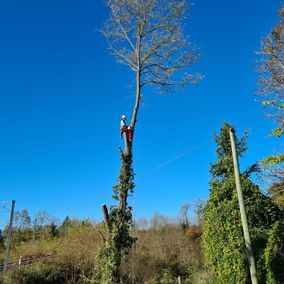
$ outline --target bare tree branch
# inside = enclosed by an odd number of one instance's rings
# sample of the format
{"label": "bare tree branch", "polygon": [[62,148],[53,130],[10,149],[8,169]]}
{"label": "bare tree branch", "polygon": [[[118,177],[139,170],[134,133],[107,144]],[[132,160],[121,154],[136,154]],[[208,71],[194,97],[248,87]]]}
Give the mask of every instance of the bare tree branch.
{"label": "bare tree branch", "polygon": [[263,55],[259,63],[258,69],[260,76],[259,82],[258,83],[259,87],[258,94],[262,96],[262,100],[263,104],[269,111],[268,116],[273,118],[279,126],[279,128],[275,130],[276,136],[281,136],[284,132],[284,7],[283,5],[279,12],[280,17],[280,21],[272,30],[269,34],[262,42],[261,50],[257,53]]}

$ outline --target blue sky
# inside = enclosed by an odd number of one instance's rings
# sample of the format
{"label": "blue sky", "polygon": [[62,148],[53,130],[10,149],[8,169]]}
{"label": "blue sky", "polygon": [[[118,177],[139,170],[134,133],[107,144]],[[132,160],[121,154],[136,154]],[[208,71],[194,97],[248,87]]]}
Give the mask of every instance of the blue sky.
{"label": "blue sky", "polygon": [[[109,53],[104,39],[95,29],[101,26],[109,13],[101,0],[68,1],[0,0],[0,180],[1,200],[16,199],[16,209],[27,208],[32,217],[38,210],[46,210],[59,219],[69,216],[86,217],[101,219],[100,204],[112,204],[112,186],[115,182],[120,166],[118,146],[123,144],[119,136],[120,115],[124,113],[130,116],[134,98],[131,86],[134,76],[123,66],[119,65]],[[136,174],[136,192],[131,202],[135,209],[135,217],[151,217],[155,211],[170,216],[176,216],[184,203],[207,198],[209,193],[209,165],[215,161],[213,136],[226,120],[236,126],[239,134],[250,128],[249,147],[246,157],[240,161],[242,168],[274,152],[280,151],[280,141],[267,135],[273,124],[265,117],[261,104],[257,102],[255,95],[257,78],[255,53],[259,48],[261,39],[267,34],[278,20],[277,15],[281,2],[268,0],[233,1],[219,0],[195,0],[186,25],[186,32],[190,35],[191,41],[200,47],[202,60],[193,68],[205,74],[205,78],[198,86],[185,89],[174,95],[160,96],[151,89],[144,91],[145,99],[139,113],[134,149],[134,167]],[[7,215],[1,214],[2,223]]]}

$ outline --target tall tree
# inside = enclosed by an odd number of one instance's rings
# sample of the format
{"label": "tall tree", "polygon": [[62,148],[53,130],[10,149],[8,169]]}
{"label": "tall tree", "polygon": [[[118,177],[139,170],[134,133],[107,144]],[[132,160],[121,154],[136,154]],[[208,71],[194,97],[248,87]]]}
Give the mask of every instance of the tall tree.
{"label": "tall tree", "polygon": [[279,10],[280,21],[265,38],[262,42],[261,49],[259,53],[262,55],[262,59],[260,60],[259,69],[260,78],[259,83],[260,88],[258,92],[262,97],[262,101],[264,106],[270,109],[270,116],[274,118],[278,124],[279,128],[276,129],[272,132],[277,136],[281,136],[284,132],[284,6]]}
{"label": "tall tree", "polygon": [[[102,32],[107,42],[112,54],[117,58],[118,62],[126,66],[134,72],[136,83],[136,94],[130,126],[134,132],[142,94],[142,89],[147,86],[152,85],[161,92],[168,92],[196,83],[201,78],[201,74],[189,74],[184,71],[198,61],[199,56],[196,48],[189,42],[188,38],[183,31],[183,24],[186,18],[188,6],[184,0],[143,0],[139,1],[135,0],[107,0],[107,5],[110,9],[110,17],[105,23]],[[127,204],[125,200],[125,194],[122,193],[120,203],[124,211]],[[130,151],[129,155],[131,155],[133,142],[129,144]]]}
{"label": "tall tree", "polygon": [[[268,115],[274,119],[278,126],[277,128],[270,131],[277,137],[284,135],[284,7],[283,5],[279,11],[280,22],[275,25],[271,31],[262,42],[260,53],[262,57],[259,63],[259,70],[260,78],[258,83],[259,87],[258,94],[261,95],[263,104],[269,111]],[[283,168],[284,160],[284,153],[276,155],[272,155],[262,160],[260,164],[263,170],[263,176],[270,179],[272,178],[273,182],[269,190],[272,196],[283,204],[283,192],[284,172]]]}
{"label": "tall tree", "polygon": [[[215,135],[215,139],[217,146],[216,152],[218,161],[211,166],[210,196],[205,208],[202,225],[203,225],[203,242],[205,258],[207,265],[213,269],[216,275],[217,283],[249,283],[249,275],[239,208],[235,182],[234,172],[229,133],[230,125],[226,124],[222,127],[219,135]],[[263,260],[262,256],[266,245],[268,232],[272,226],[280,217],[280,213],[277,207],[265,196],[261,192],[258,186],[251,181],[249,175],[254,167],[252,167],[241,175],[241,179],[246,210],[251,235],[258,268],[259,275],[265,274],[264,269],[262,264]],[[242,156],[247,148],[246,136],[236,141],[238,155]],[[261,277],[265,279],[265,275]]]}
{"label": "tall tree", "polygon": [[[118,62],[126,66],[134,73],[136,84],[135,98],[130,125],[130,128],[134,134],[143,88],[153,85],[160,92],[171,92],[197,82],[202,76],[198,74],[192,74],[186,73],[186,69],[198,61],[199,56],[196,48],[189,42],[188,37],[184,34],[183,25],[187,15],[188,6],[185,0],[107,0],[106,3],[110,10],[110,16],[101,30],[113,55],[117,58]],[[118,202],[118,206],[112,207],[109,214],[104,205],[104,214],[108,235],[105,242],[105,249],[100,259],[105,262],[101,265],[107,267],[104,271],[108,271],[103,278],[104,283],[119,283],[119,267],[124,256],[131,245],[132,238],[128,235],[132,220],[132,213],[127,201],[128,195],[134,191],[134,176],[132,164],[133,137],[131,141],[126,139],[125,151],[120,153],[122,163],[117,185],[114,186],[114,197]]]}
{"label": "tall tree", "polygon": [[199,199],[197,201],[196,199],[194,211],[196,215],[197,220],[197,224],[200,225],[201,225],[203,217],[206,204],[207,203],[203,200]]}
{"label": "tall tree", "polygon": [[37,226],[40,228],[45,228],[43,227],[50,225],[53,220],[54,219],[49,212],[48,212],[44,210],[37,212],[36,217],[35,217],[37,220]]}
{"label": "tall tree", "polygon": [[188,228],[189,226],[188,211],[190,209],[190,205],[189,203],[185,203],[181,208],[180,210],[180,214],[179,218],[180,220],[180,224],[183,230],[189,229]]}
{"label": "tall tree", "polygon": [[28,228],[30,226],[31,220],[31,219],[27,210],[28,209],[23,209],[20,211],[16,211],[14,217],[14,226],[19,232],[23,230]]}
{"label": "tall tree", "polygon": [[14,217],[14,227],[17,231],[17,236],[16,234],[17,240],[17,242],[21,242],[26,241],[29,239],[30,235],[29,228],[30,230],[31,219],[27,210],[28,209],[23,209],[19,211],[17,211],[15,212]]}

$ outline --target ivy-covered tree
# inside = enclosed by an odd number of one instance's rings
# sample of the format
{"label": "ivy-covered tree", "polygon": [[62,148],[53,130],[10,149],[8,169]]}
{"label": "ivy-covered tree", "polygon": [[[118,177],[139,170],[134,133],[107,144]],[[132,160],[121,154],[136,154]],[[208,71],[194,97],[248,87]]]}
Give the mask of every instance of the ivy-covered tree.
{"label": "ivy-covered tree", "polygon": [[[130,125],[130,130],[135,134],[138,113],[142,96],[142,90],[148,86],[154,86],[158,92],[170,92],[195,83],[203,76],[199,74],[192,74],[185,72],[188,68],[198,61],[199,56],[196,48],[189,42],[188,37],[184,34],[183,25],[186,18],[188,6],[187,1],[183,0],[107,0],[106,4],[110,11],[109,19],[105,23],[101,31],[105,38],[111,52],[121,64],[126,65],[133,73],[135,81],[135,97]],[[133,134],[131,139],[125,139],[125,151],[120,153],[122,162],[118,181],[114,188],[113,197],[119,204],[110,208],[109,213],[106,205],[103,206],[107,235],[101,234],[104,240],[104,246],[99,257],[99,276],[101,283],[120,283],[120,264],[134,241],[129,234],[132,222],[132,213],[128,203],[128,194],[133,194],[134,186],[134,176],[132,162],[133,145],[135,136]]]}
{"label": "ivy-covered tree", "polygon": [[[242,227],[235,182],[232,154],[231,150],[229,133],[230,125],[224,124],[219,135],[215,134],[217,162],[211,166],[210,196],[205,208],[203,219],[203,240],[204,254],[206,263],[215,272],[216,278],[216,283],[250,283],[249,273]],[[263,283],[267,273],[263,263],[263,255],[266,245],[269,231],[274,223],[279,219],[279,211],[277,207],[269,198],[262,194],[258,186],[251,180],[249,176],[255,169],[253,165],[241,175],[241,180],[245,205],[257,266],[260,282]],[[247,135],[240,139],[236,138],[236,144],[237,152],[240,157],[245,153],[247,147],[246,142]]]}

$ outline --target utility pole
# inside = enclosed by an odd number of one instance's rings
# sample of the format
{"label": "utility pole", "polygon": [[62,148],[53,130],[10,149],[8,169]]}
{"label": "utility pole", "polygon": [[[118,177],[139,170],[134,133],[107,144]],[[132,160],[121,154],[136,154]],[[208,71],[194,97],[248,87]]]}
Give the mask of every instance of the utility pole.
{"label": "utility pole", "polygon": [[33,235],[32,242],[32,253],[34,257],[35,251],[35,245],[36,231],[37,222],[37,218],[35,218],[34,223]]}
{"label": "utility pole", "polygon": [[14,214],[15,200],[12,200],[12,205],[10,215],[10,219],[8,231],[7,243],[5,256],[4,261],[4,271],[8,270],[7,269],[8,264],[9,254],[10,247],[11,237],[13,222]]}
{"label": "utility pole", "polygon": [[236,149],[235,134],[235,130],[231,127],[229,131],[230,132],[230,136],[232,152],[234,168],[236,186],[239,204],[241,216],[241,220],[242,224],[244,237],[248,260],[251,279],[252,284],[258,284],[256,268],[253,252],[250,236],[249,231],[248,224],[243,197],[241,184],[240,177],[239,163]]}

